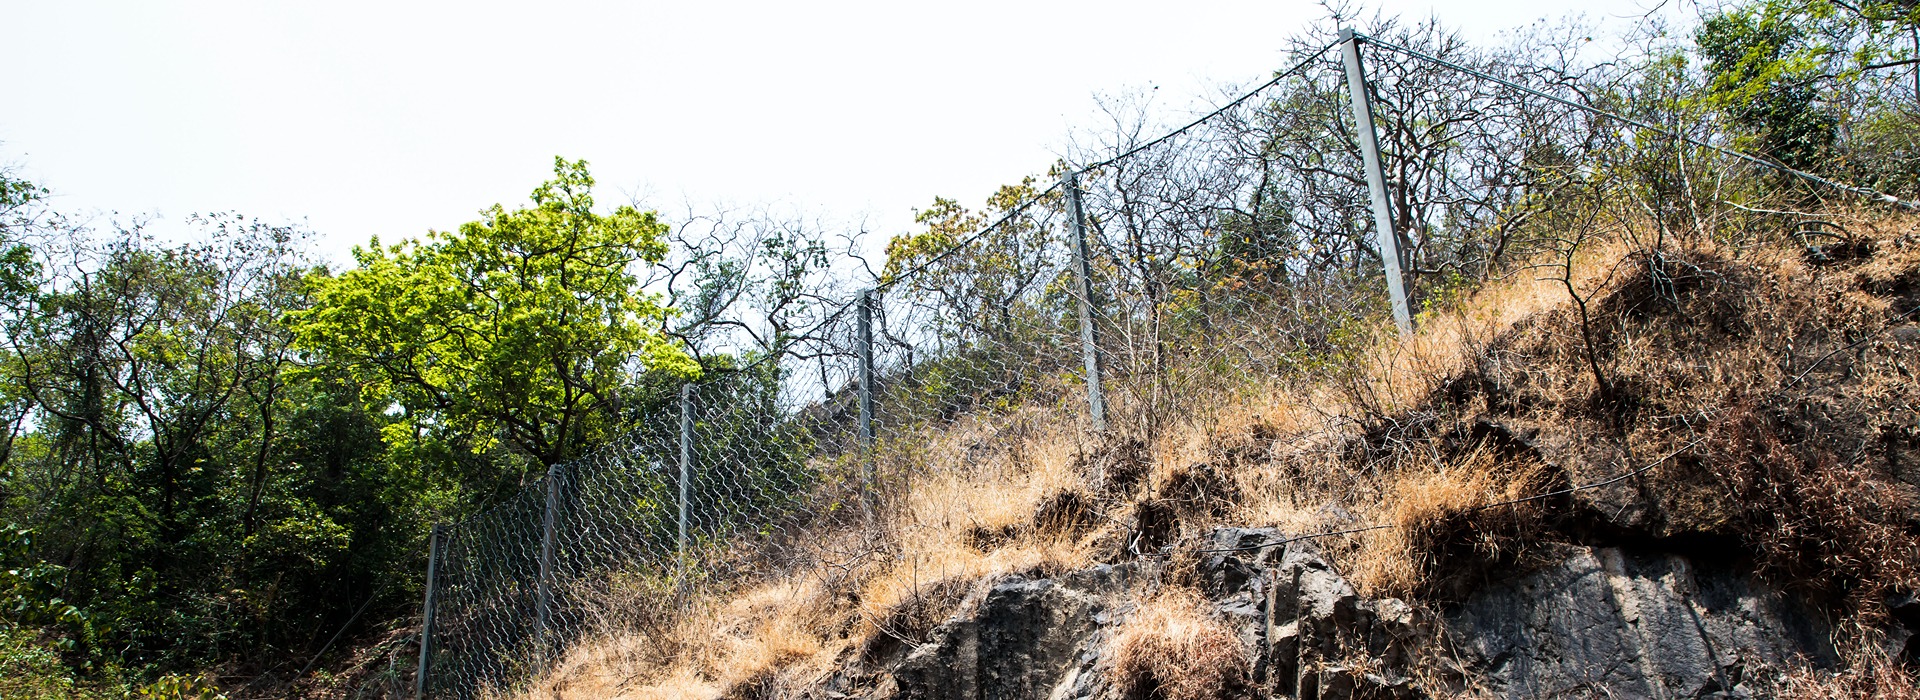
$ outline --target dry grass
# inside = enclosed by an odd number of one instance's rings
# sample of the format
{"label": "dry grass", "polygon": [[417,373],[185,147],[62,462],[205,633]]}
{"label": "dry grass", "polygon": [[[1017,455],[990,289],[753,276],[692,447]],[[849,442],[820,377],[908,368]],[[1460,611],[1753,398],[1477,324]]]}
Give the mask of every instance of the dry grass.
{"label": "dry grass", "polygon": [[1078,430],[1048,423],[1043,412],[1024,408],[1008,415],[973,417],[954,427],[899,441],[917,443],[922,457],[894,469],[912,472],[907,492],[895,495],[879,524],[892,544],[888,565],[866,577],[860,591],[860,638],[886,635],[915,643],[926,626],[903,630],[888,622],[903,608],[927,608],[930,596],[938,603],[916,617],[923,623],[943,618],[960,596],[952,581],[972,581],[1007,572],[1076,567],[1090,561],[1075,528],[1060,529],[1043,506],[1067,493],[1084,494],[1088,487],[1082,468],[1086,446]]}
{"label": "dry grass", "polygon": [[[1046,573],[1133,554],[1115,541],[1131,541],[1144,553],[1226,523],[1304,532],[1391,525],[1326,547],[1357,586],[1370,595],[1428,596],[1470,572],[1516,561],[1532,542],[1562,536],[1555,518],[1571,517],[1567,498],[1487,507],[1564,486],[1603,480],[1672,453],[1640,483],[1656,514],[1641,525],[1654,536],[1700,533],[1738,537],[1766,555],[1771,573],[1800,587],[1830,590],[1864,611],[1875,595],[1920,583],[1920,548],[1900,524],[1913,496],[1859,455],[1877,437],[1912,429],[1888,418],[1920,402],[1909,365],[1913,355],[1883,334],[1920,292],[1920,219],[1842,213],[1843,220],[1875,254],[1855,262],[1811,266],[1797,250],[1693,242],[1651,255],[1621,237],[1593,239],[1575,259],[1570,282],[1592,305],[1589,346],[1562,281],[1526,266],[1426,315],[1413,337],[1372,337],[1326,374],[1141,401],[1123,390],[1110,393],[1110,435],[1091,439],[1068,403],[982,412],[887,443],[877,457],[888,491],[872,521],[810,535],[795,573],[693,602],[673,625],[610,630],[574,652],[525,697],[703,698],[788,696],[851,663],[919,642],[985,579],[1013,572]],[[1113,641],[1112,680],[1135,697],[1202,698],[1245,680],[1246,659],[1237,642],[1191,593],[1173,589],[1143,603]],[[1911,696],[1911,677],[1860,663],[1837,676],[1798,672],[1784,677],[1783,696]],[[1547,458],[1522,441],[1495,442],[1473,431],[1485,424],[1557,427],[1591,450]]]}
{"label": "dry grass", "polygon": [[811,660],[818,669],[831,662],[835,650],[829,633],[838,623],[830,605],[825,605],[827,594],[813,579],[756,586],[728,599],[716,597],[686,603],[675,617],[675,625],[650,634],[639,630],[614,630],[574,645],[556,667],[522,696],[533,698],[629,698],[633,699],[720,698],[730,687],[765,680],[770,671],[799,670]]}
{"label": "dry grass", "polygon": [[[1877,644],[1858,644],[1846,654],[1845,663],[1837,670],[1819,669],[1802,666],[1794,667],[1762,680],[1759,692],[1764,696],[1786,700],[1831,700],[1869,698],[1880,700],[1920,700],[1920,670],[1888,658]],[[1880,641],[1878,635],[1868,632],[1861,641]]]}
{"label": "dry grass", "polygon": [[[1741,538],[1760,553],[1762,569],[1784,585],[1846,598],[1848,614],[1874,615],[1884,594],[1920,585],[1920,544],[1902,522],[1913,509],[1914,489],[1896,480],[1899,447],[1874,448],[1910,431],[1899,417],[1920,398],[1912,380],[1913,349],[1889,338],[1888,330],[1907,323],[1920,277],[1919,219],[1851,214],[1852,257],[1813,265],[1801,250],[1776,246],[1741,248],[1699,240],[1653,252],[1608,242],[1575,267],[1576,286],[1591,305],[1589,344],[1559,282],[1489,284],[1406,341],[1383,343],[1315,405],[1349,425],[1290,457],[1294,471],[1352,474],[1345,483],[1305,488],[1343,504],[1378,504],[1367,521],[1393,524],[1342,550],[1363,587],[1381,593],[1433,592],[1448,571],[1498,561],[1531,537],[1559,537],[1526,511],[1566,505],[1547,503],[1466,513],[1501,494],[1524,496],[1554,486],[1597,482],[1643,466],[1653,471],[1629,485],[1651,503],[1639,527],[1658,537],[1700,533]],[[1549,466],[1524,443],[1502,454],[1463,458],[1463,443],[1474,424],[1545,425],[1570,432],[1574,446]]]}
{"label": "dry grass", "polygon": [[1119,629],[1111,642],[1112,663],[1109,673],[1115,696],[1132,700],[1212,700],[1233,696],[1247,687],[1251,667],[1248,652],[1238,638],[1208,610],[1205,600],[1192,589],[1171,587],[1142,603]]}
{"label": "dry grass", "polygon": [[[1514,327],[1563,310],[1567,303],[1565,287],[1551,272],[1523,266],[1502,278],[1491,280],[1437,311],[1425,313],[1412,336],[1379,335],[1358,348],[1353,361],[1312,382],[1268,387],[1253,401],[1206,414],[1183,436],[1190,442],[1218,447],[1249,441],[1258,443],[1257,458],[1236,473],[1242,492],[1231,517],[1236,523],[1277,527],[1290,532],[1343,529],[1359,524],[1358,503],[1385,506],[1384,517],[1406,531],[1422,518],[1451,512],[1390,505],[1417,488],[1401,481],[1437,478],[1432,451],[1410,455],[1401,444],[1375,454],[1356,454],[1356,445],[1369,439],[1368,432],[1381,430],[1380,421],[1431,410],[1435,395],[1494,355]],[[1577,254],[1571,279],[1578,288],[1591,289],[1609,282],[1613,263],[1630,251],[1623,238],[1600,238]],[[1510,487],[1534,482],[1538,463],[1493,480]],[[1500,490],[1459,469],[1450,469],[1445,478]],[[1402,588],[1411,569],[1379,580],[1386,588]],[[1391,551],[1385,541],[1374,541],[1368,551]],[[1189,446],[1190,454],[1207,451]]]}
{"label": "dry grass", "polygon": [[981,581],[1012,572],[1047,573],[1082,567],[1091,561],[1085,541],[1092,509],[1078,515],[1061,511],[1061,503],[1087,499],[1085,445],[1078,430],[1048,424],[1040,410],[1018,409],[1006,413],[969,416],[949,426],[897,441],[878,456],[881,468],[909,487],[887,494],[873,519],[853,527],[816,532],[794,545],[808,564],[793,574],[728,591],[723,588],[693,600],[678,600],[656,589],[625,599],[624,605],[665,607],[653,624],[620,620],[574,646],[555,668],[518,695],[527,699],[612,698],[639,700],[786,696],[818,682],[853,656],[919,643]]}
{"label": "dry grass", "polygon": [[1461,459],[1449,461],[1422,460],[1420,465],[1402,465],[1392,475],[1371,521],[1389,526],[1360,534],[1358,550],[1349,557],[1349,580],[1364,594],[1372,596],[1411,596],[1436,590],[1447,575],[1457,575],[1464,561],[1485,562],[1509,561],[1537,532],[1540,508],[1534,503],[1507,504],[1545,491],[1542,466],[1535,462],[1501,462],[1483,443]]}

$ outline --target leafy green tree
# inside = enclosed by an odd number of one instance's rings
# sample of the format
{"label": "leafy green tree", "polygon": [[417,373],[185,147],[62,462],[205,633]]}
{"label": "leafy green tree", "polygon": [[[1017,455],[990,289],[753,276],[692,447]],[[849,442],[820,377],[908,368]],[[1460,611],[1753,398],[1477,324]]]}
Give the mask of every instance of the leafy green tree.
{"label": "leafy green tree", "polygon": [[[1875,0],[1856,4],[1837,0],[1763,0],[1724,7],[1709,14],[1694,34],[1695,46],[1706,63],[1708,100],[1749,133],[1753,146],[1795,168],[1835,170],[1824,163],[1847,130],[1849,116],[1869,120],[1885,111],[1889,97],[1906,102],[1904,111],[1911,115],[1920,97],[1920,4],[1909,0]],[[1902,89],[1891,70],[1914,73],[1910,90]]]}
{"label": "leafy green tree", "polygon": [[[1010,215],[1023,203],[1041,194],[1030,176],[1017,184],[1002,186],[988,198],[986,209],[974,212],[952,199],[936,198],[932,207],[916,212],[916,222],[926,227],[918,233],[897,235],[888,242],[882,280],[898,280],[910,292],[926,298],[938,307],[942,322],[961,332],[966,339],[1004,341],[1015,325],[1023,300],[1045,282],[1052,229],[1042,224],[1037,211],[1010,217],[998,227],[982,231],[994,221]],[[1059,206],[1057,197],[1051,197],[1042,206]]]}
{"label": "leafy green tree", "polygon": [[[62,240],[40,235],[45,246],[16,271],[5,292],[3,373],[11,432],[0,473],[0,524],[38,533],[7,569],[62,571],[36,594],[73,606],[73,614],[37,621],[19,616],[14,621],[59,628],[81,659],[142,669],[187,665],[274,641],[289,610],[311,611],[308,582],[325,580],[342,553],[342,529],[322,508],[291,493],[270,488],[283,464],[280,387],[288,363],[282,314],[300,305],[304,269],[293,230],[225,216],[199,218],[209,237],[202,242],[161,246],[132,228],[103,241],[81,228]],[[255,577],[248,562],[281,557],[267,548],[301,553],[312,566]],[[296,537],[261,538],[263,532],[292,533]]]}
{"label": "leafy green tree", "polygon": [[384,248],[376,241],[355,251],[357,269],[313,279],[314,307],[291,316],[298,346],[337,366],[371,402],[390,402],[400,419],[385,429],[388,443],[405,450],[477,454],[503,446],[516,457],[544,467],[571,460],[618,429],[622,389],[637,370],[691,378],[701,370],[661,329],[673,312],[637,283],[635,266],[659,262],[667,251],[662,239],[668,228],[651,213],[623,205],[604,215],[594,211],[593,180],[584,161],[555,160],[555,178],[533,190],[531,207],[508,210],[498,205],[484,211],[482,220]]}
{"label": "leafy green tree", "polygon": [[1812,50],[1808,28],[1794,16],[1779,12],[1777,3],[1726,11],[1708,17],[1694,37],[1707,63],[1711,99],[1738,124],[1754,133],[1760,150],[1796,169],[1812,167],[1833,145],[1837,120],[1832,113],[1817,102],[1817,90],[1821,75],[1817,51]]}

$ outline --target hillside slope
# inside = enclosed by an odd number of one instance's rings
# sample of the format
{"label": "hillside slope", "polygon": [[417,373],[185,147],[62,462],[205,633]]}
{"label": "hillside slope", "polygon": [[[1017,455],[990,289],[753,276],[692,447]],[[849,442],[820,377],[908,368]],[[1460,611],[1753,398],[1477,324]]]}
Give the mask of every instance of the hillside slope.
{"label": "hillside slope", "polygon": [[927,443],[888,452],[889,469],[914,476],[860,524],[807,534],[796,556],[741,584],[634,587],[631,598],[607,601],[609,622],[524,693],[527,698],[1120,698],[1557,696],[1744,697],[1914,697],[1920,647],[1920,409],[1920,219],[1841,212],[1842,237],[1742,246],[1697,239],[1650,248],[1619,242],[1585,251],[1566,281],[1525,269],[1428,314],[1415,338],[1373,341],[1315,376],[1187,398],[1184,420],[1144,428],[1122,405],[1110,434],[1091,437],[1040,405],[958,418]]}

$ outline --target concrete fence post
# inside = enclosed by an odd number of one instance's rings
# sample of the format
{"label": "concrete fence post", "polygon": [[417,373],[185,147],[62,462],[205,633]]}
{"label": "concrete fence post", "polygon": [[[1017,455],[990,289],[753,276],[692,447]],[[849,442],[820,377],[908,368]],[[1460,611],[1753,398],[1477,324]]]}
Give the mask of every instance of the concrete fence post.
{"label": "concrete fence post", "polygon": [[678,527],[677,550],[681,567],[685,566],[689,543],[690,486],[693,456],[693,430],[694,426],[692,384],[683,384],[680,393],[680,414],[678,500]]}
{"label": "concrete fence post", "polygon": [[873,445],[876,435],[874,425],[874,386],[873,311],[875,296],[872,289],[861,291],[857,304],[857,351],[859,366],[858,387],[859,435],[863,446],[869,448]]}
{"label": "concrete fence post", "polygon": [[1073,247],[1074,271],[1076,280],[1075,291],[1078,298],[1078,312],[1089,413],[1096,432],[1105,432],[1106,428],[1102,367],[1093,309],[1091,266],[1089,248],[1077,172],[1068,172],[1064,182],[1068,201]]}
{"label": "concrete fence post", "polygon": [[878,496],[877,469],[873,449],[876,438],[874,393],[876,383],[874,365],[873,318],[876,297],[872,289],[861,291],[857,301],[856,318],[856,352],[858,359],[858,427],[862,462],[862,506],[868,517],[873,514]]}
{"label": "concrete fence post", "polygon": [[423,700],[428,690],[434,629],[438,570],[438,563],[441,558],[444,538],[442,525],[437,523],[432,526],[430,537],[429,558],[425,583],[423,606],[423,620],[420,632],[419,657],[416,673],[416,700]]}
{"label": "concrete fence post", "polygon": [[1378,249],[1382,260],[1395,323],[1402,335],[1412,334],[1413,325],[1404,284],[1401,256],[1389,198],[1360,50],[1361,38],[1351,29],[1342,29],[1339,36],[1362,162],[1371,195],[1371,206],[1375,222]]}
{"label": "concrete fence post", "polygon": [[544,653],[548,646],[552,609],[552,584],[557,537],[561,482],[565,473],[563,465],[555,464],[547,469],[545,506],[543,514],[536,601],[536,622],[535,637]]}

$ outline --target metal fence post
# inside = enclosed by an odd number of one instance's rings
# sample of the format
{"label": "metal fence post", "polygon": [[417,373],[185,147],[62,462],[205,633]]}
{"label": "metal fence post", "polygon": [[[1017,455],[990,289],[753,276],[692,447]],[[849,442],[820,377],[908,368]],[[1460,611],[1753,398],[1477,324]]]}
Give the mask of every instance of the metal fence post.
{"label": "metal fence post", "polygon": [[874,391],[873,314],[875,297],[871,288],[861,292],[858,299],[856,349],[859,365],[858,390],[859,436],[863,453],[863,474],[862,505],[869,517],[873,512],[876,498],[877,467],[872,450],[876,437],[874,425]]}
{"label": "metal fence post", "polygon": [[872,322],[874,296],[872,289],[861,291],[858,302],[857,317],[857,351],[859,366],[858,388],[859,434],[863,446],[871,447],[875,439],[873,388],[874,390]]}
{"label": "metal fence post", "polygon": [[685,566],[689,539],[690,483],[692,465],[693,415],[692,384],[682,384],[680,395],[680,444],[678,489],[679,493],[678,524],[678,553],[681,566]]}
{"label": "metal fence post", "polygon": [[535,636],[544,651],[546,646],[551,616],[552,579],[556,542],[560,484],[564,474],[563,466],[555,463],[547,471],[547,492],[542,524],[542,536],[540,553],[536,603],[536,627]]}
{"label": "metal fence post", "polygon": [[1378,149],[1377,135],[1359,49],[1360,39],[1352,29],[1342,29],[1339,36],[1356,126],[1356,135],[1370,192],[1379,250],[1382,259],[1395,322],[1402,336],[1412,333],[1412,320],[1405,291],[1397,233],[1393,224],[1385,177]]}
{"label": "metal fence post", "polygon": [[1070,212],[1070,224],[1074,240],[1073,248],[1079,321],[1090,417],[1097,432],[1104,432],[1106,428],[1102,370],[1098,345],[1098,338],[1093,316],[1092,297],[1093,282],[1091,276],[1090,255],[1077,171],[1066,174],[1065,186]]}
{"label": "metal fence post", "polygon": [[429,557],[423,604],[423,620],[420,633],[420,657],[416,672],[416,699],[420,700],[426,697],[430,670],[431,650],[434,628],[438,565],[441,555],[443,537],[441,524],[437,523],[431,527]]}

